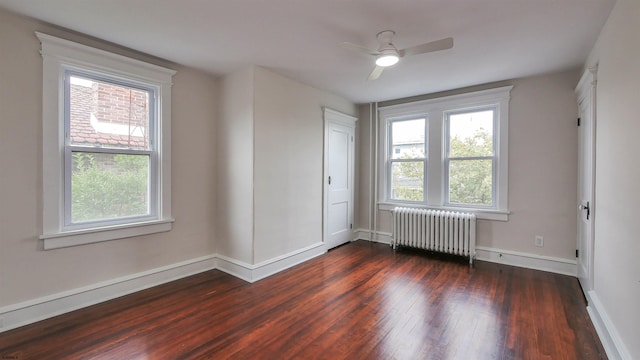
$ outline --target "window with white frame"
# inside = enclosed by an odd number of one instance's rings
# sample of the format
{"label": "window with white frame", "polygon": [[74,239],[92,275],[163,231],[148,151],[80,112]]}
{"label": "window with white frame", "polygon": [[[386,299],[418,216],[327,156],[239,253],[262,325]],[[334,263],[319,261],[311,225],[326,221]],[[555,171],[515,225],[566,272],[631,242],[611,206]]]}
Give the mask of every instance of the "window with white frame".
{"label": "window with white frame", "polygon": [[424,201],[425,191],[425,172],[427,168],[426,129],[426,118],[419,118],[417,119],[407,119],[392,121],[389,125],[389,138],[390,142],[389,151],[389,195],[390,199],[402,201]]}
{"label": "window with white frame", "polygon": [[496,195],[496,178],[494,170],[496,166],[495,145],[493,134],[496,123],[496,113],[495,105],[487,108],[478,108],[444,113],[445,137],[446,146],[444,160],[445,204],[453,206],[468,206],[494,208]]}
{"label": "window with white frame", "polygon": [[170,167],[170,125],[171,81],[174,71],[157,66],[40,33],[35,33],[42,43],[43,69],[43,231],[44,249],[50,249],[167,231],[171,230]]}
{"label": "window with white frame", "polygon": [[511,86],[379,108],[381,127],[381,142],[384,146],[380,176],[382,183],[380,196],[382,207],[400,205],[473,211],[481,218],[506,220],[508,212],[508,108]]}

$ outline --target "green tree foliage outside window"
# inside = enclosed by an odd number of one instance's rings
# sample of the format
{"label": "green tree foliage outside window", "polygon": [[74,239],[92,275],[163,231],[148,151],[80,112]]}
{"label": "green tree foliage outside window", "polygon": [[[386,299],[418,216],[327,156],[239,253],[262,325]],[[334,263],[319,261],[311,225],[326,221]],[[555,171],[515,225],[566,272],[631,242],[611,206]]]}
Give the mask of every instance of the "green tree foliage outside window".
{"label": "green tree foliage outside window", "polygon": [[[409,201],[424,201],[424,161],[400,161],[392,163],[392,192],[391,196],[393,199]],[[412,158],[410,155],[403,155],[402,158],[407,159]]]}
{"label": "green tree foliage outside window", "polygon": [[[493,159],[488,157],[492,157],[493,153],[493,141],[490,133],[481,127],[471,136],[461,139],[457,137],[450,138],[450,156],[456,156],[450,159],[449,164],[449,203],[489,206],[493,204],[492,192],[493,186]],[[475,158],[477,159],[460,159],[456,160],[456,158]]]}
{"label": "green tree foliage outside window", "polygon": [[87,153],[78,152],[73,154],[73,165],[71,189],[71,218],[73,223],[89,221],[145,215],[149,212],[148,201],[149,179],[149,157],[144,155],[109,154]]}

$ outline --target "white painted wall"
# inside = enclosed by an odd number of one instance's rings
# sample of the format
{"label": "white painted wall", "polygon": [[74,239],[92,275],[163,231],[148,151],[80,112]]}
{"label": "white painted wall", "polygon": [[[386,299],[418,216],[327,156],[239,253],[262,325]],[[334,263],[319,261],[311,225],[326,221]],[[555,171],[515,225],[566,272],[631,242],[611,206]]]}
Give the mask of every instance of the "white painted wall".
{"label": "white painted wall", "polygon": [[218,124],[216,141],[217,151],[217,216],[208,221],[217,222],[216,249],[219,254],[250,264],[253,264],[253,242],[254,226],[253,221],[254,141],[254,67],[248,67],[226,76],[222,79],[221,102],[221,114]]}
{"label": "white painted wall", "polygon": [[629,359],[640,359],[640,343],[637,338],[640,333],[640,259],[640,222],[638,218],[638,207],[640,203],[640,162],[638,158],[638,147],[640,132],[640,42],[638,36],[640,32],[640,3],[636,0],[618,0],[590,56],[588,67],[598,63],[597,85],[596,170],[595,224],[594,278],[594,290],[592,295],[599,299],[601,307],[594,309],[610,321],[608,330],[618,343],[621,356],[627,355]]}
{"label": "white painted wall", "polygon": [[[6,306],[81,287],[212,254],[215,212],[215,158],[214,143],[218,93],[218,80],[204,73],[143,56],[5,12],[0,12],[0,307]],[[174,79],[172,117],[172,178],[173,212],[176,220],[172,232],[48,251],[43,251],[39,237],[41,230],[41,147],[42,59],[39,53],[40,44],[34,34],[35,30],[132,56],[178,70]]]}
{"label": "white painted wall", "polygon": [[[509,125],[509,208],[511,212],[508,222],[479,220],[477,229],[478,245],[503,250],[570,260],[575,260],[576,236],[577,148],[578,142],[576,122],[577,108],[574,90],[580,74],[578,69],[561,73],[518,79],[494,84],[409,99],[416,100],[507,85],[514,85],[511,95]],[[370,160],[369,155],[369,105],[361,107],[359,155],[359,190],[357,220],[359,228],[369,229]],[[378,231],[391,233],[391,214],[387,211],[378,211]],[[544,247],[535,247],[534,242],[535,235],[544,235]],[[408,100],[395,100],[386,104],[404,102]]]}

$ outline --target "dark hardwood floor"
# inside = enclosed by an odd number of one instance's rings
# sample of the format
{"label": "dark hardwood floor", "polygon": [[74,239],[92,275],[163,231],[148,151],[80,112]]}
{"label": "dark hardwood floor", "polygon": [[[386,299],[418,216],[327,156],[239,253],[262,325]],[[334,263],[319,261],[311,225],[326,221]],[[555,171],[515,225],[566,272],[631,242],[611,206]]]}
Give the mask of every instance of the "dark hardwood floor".
{"label": "dark hardwood floor", "polygon": [[587,314],[578,281],[573,277],[477,261],[471,269],[466,260],[407,250],[393,251],[385,245],[359,241],[335,249],[324,255],[251,285],[219,271],[210,271],[0,334],[0,359],[259,359],[604,359],[606,355]]}

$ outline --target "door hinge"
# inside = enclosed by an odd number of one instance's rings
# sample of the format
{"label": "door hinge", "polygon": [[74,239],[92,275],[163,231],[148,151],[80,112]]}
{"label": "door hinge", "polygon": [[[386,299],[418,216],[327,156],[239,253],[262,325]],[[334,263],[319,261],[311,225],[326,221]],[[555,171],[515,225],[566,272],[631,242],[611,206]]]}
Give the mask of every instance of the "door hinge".
{"label": "door hinge", "polygon": [[354,142],[354,136],[351,136],[351,142]]}
{"label": "door hinge", "polygon": [[577,126],[579,127],[581,124],[581,118],[579,118],[581,117],[577,118]]}
{"label": "door hinge", "polygon": [[353,229],[353,224],[350,224],[350,229]]}
{"label": "door hinge", "polygon": [[579,251],[580,250],[576,249],[575,254],[576,258],[580,257],[579,256]]}
{"label": "door hinge", "polygon": [[586,210],[586,220],[589,220],[590,214],[590,202],[587,202],[587,205],[581,205],[582,210]]}

